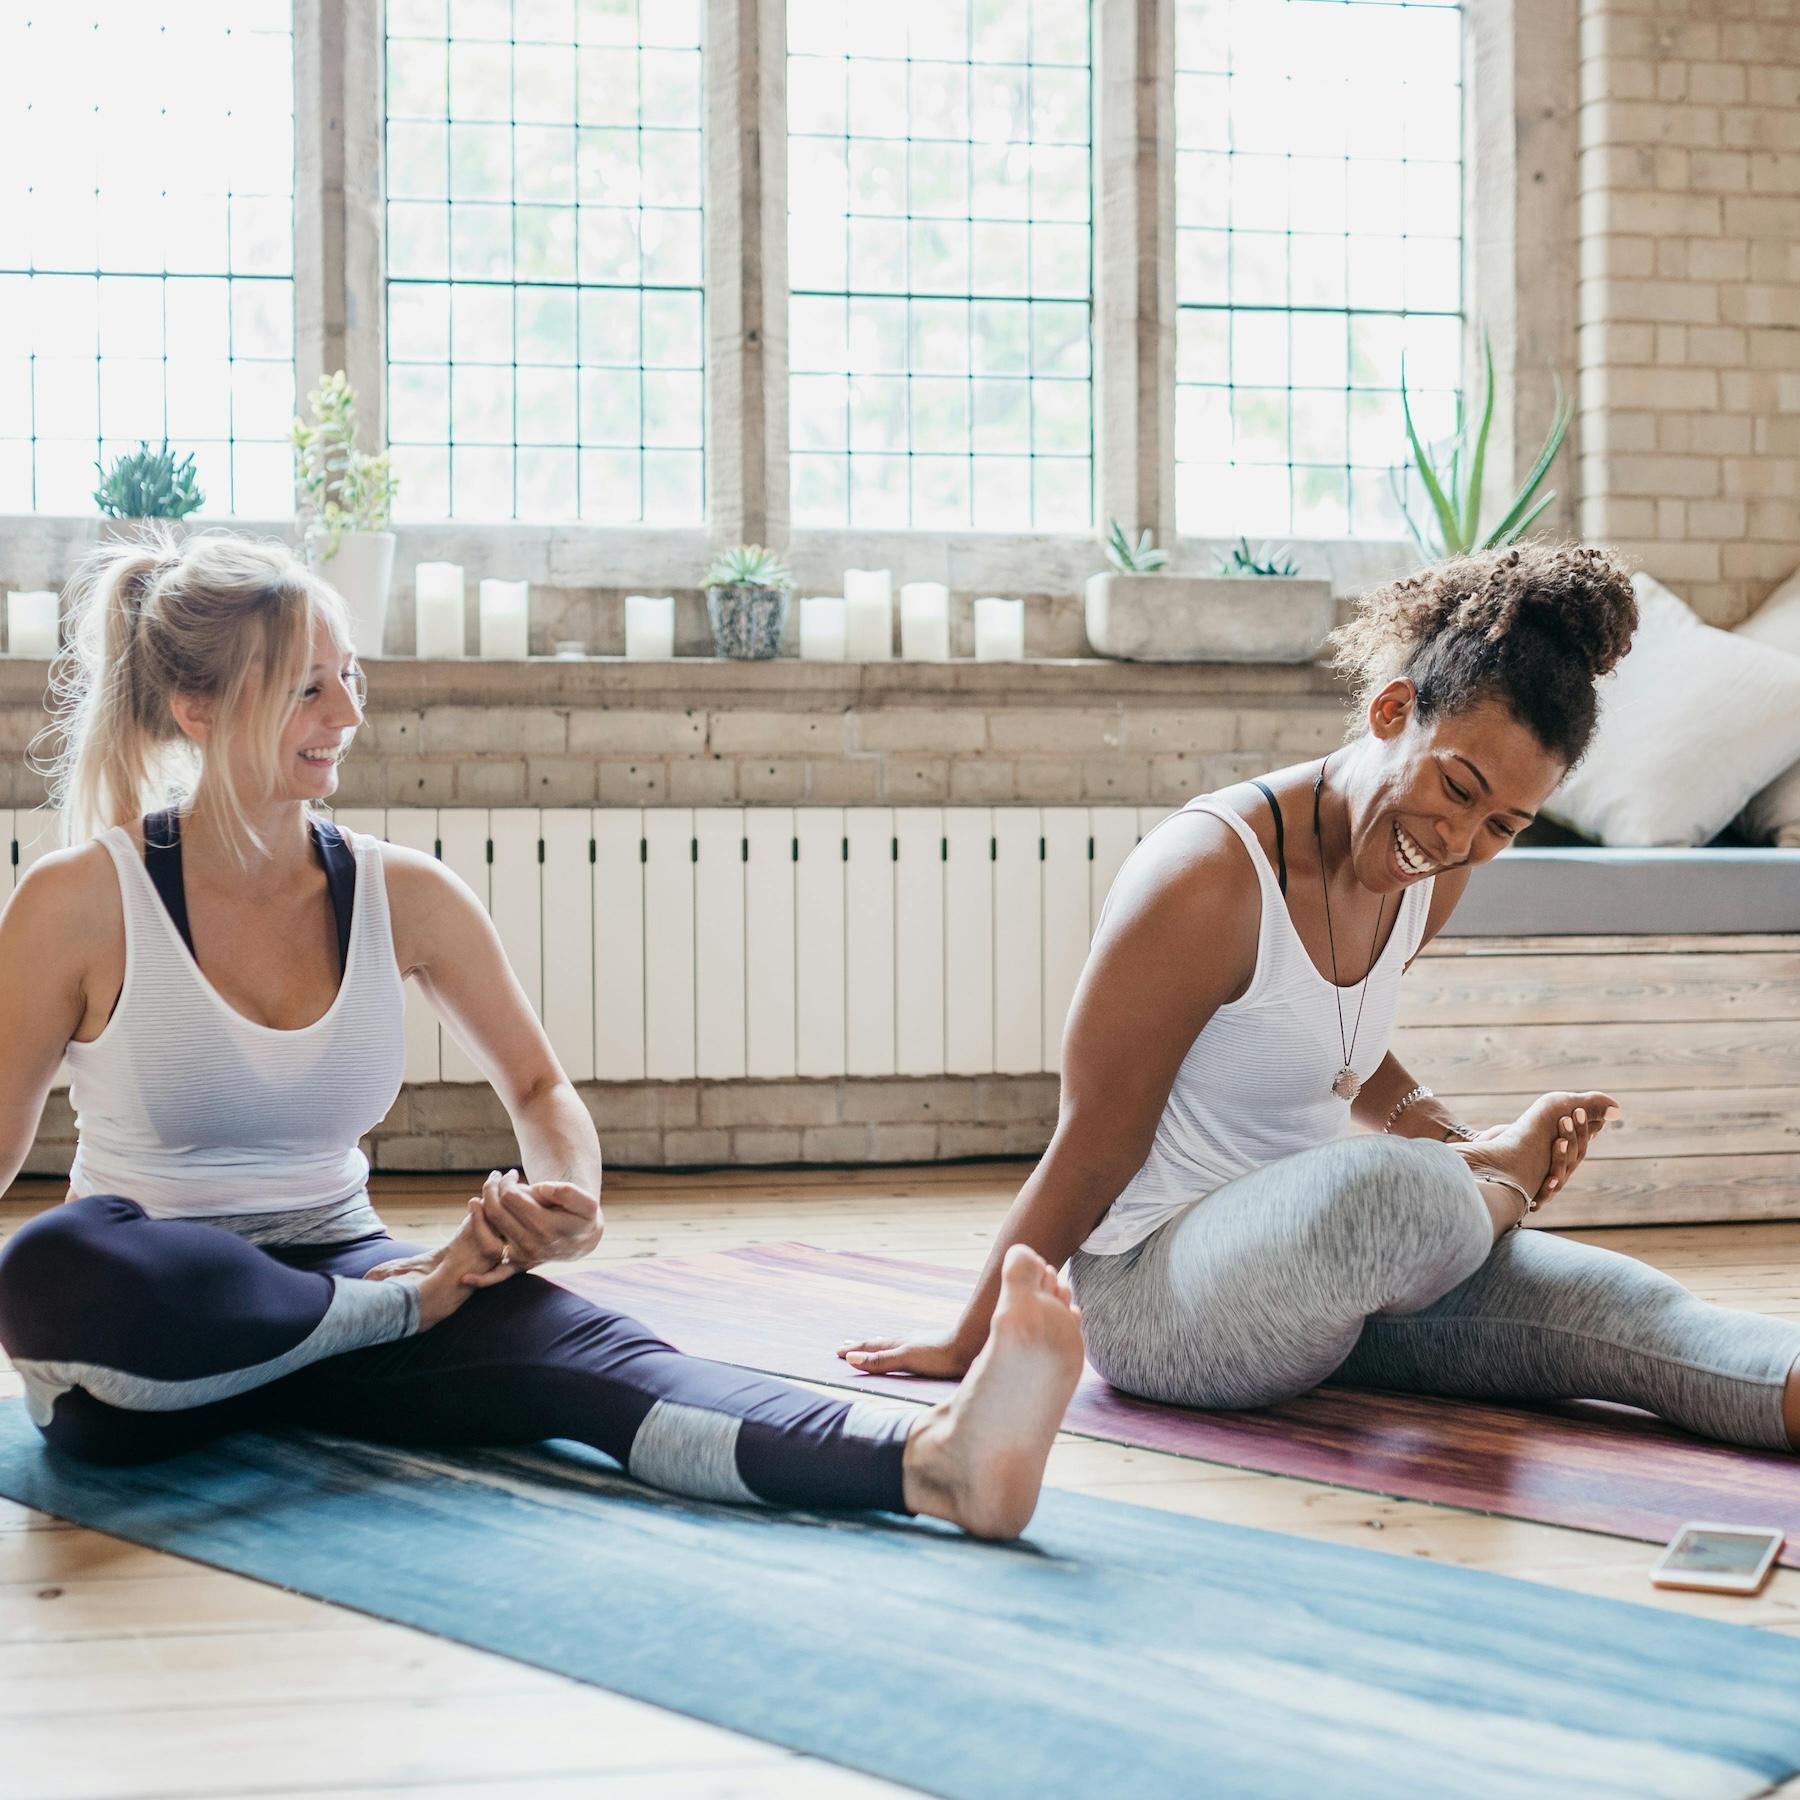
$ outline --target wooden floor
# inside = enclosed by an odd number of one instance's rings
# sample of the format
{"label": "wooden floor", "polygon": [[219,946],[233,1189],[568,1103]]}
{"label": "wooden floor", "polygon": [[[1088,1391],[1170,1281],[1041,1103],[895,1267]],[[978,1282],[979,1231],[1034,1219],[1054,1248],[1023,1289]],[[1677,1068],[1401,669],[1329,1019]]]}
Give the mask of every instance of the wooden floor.
{"label": "wooden floor", "polygon": [[[0,1789],[11,1800],[170,1796],[454,1795],[466,1800],[600,1794],[620,1800],[888,1795],[904,1791],[661,1710],[78,1528],[0,1500]],[[1653,1546],[1066,1438],[1054,1449],[1049,1478],[1055,1486],[1407,1556],[1457,1563],[1592,1594],[1800,1635],[1800,1571],[1782,1570],[1755,1600],[1673,1594],[1647,1584]],[[975,1267],[1022,1168],[613,1178],[601,1261],[793,1239]],[[1575,1234],[1647,1258],[1711,1299],[1800,1320],[1800,1223],[1647,1228]],[[467,1190],[438,1177],[379,1181],[375,1201],[394,1234],[437,1241],[451,1228]],[[60,1183],[20,1183],[0,1204],[0,1240],[62,1194]],[[6,1778],[8,1767],[54,1771],[26,1790]],[[0,1396],[20,1388],[0,1355]]]}

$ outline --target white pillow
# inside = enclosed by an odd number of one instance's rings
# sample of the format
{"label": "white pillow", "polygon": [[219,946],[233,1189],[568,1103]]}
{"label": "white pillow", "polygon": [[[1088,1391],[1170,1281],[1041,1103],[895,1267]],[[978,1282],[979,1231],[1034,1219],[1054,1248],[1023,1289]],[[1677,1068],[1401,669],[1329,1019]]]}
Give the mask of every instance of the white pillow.
{"label": "white pillow", "polygon": [[1605,844],[1619,846],[1695,846],[1714,838],[1771,779],[1800,759],[1800,660],[1702,623],[1684,602],[1641,572],[1632,579],[1640,610],[1640,628],[1626,657],[1599,687],[1600,718],[1589,754],[1560,786],[1545,809],[1549,817]]}
{"label": "white pillow", "polygon": [[[1796,763],[1750,799],[1739,826],[1753,842],[1768,842],[1785,847],[1800,847],[1800,763]],[[1735,635],[1800,658],[1800,570],[1796,572],[1769,597],[1751,618],[1736,628]]]}

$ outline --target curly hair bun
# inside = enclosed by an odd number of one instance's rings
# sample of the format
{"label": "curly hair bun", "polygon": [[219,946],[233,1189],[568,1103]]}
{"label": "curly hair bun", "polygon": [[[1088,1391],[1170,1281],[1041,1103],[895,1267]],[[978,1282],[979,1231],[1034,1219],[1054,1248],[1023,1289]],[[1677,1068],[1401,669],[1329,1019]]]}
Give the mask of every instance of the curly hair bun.
{"label": "curly hair bun", "polygon": [[1485,699],[1502,698],[1546,747],[1572,765],[1586,748],[1598,713],[1593,684],[1615,667],[1629,649],[1639,616],[1628,569],[1615,552],[1591,545],[1540,540],[1452,558],[1378,588],[1361,599],[1352,618],[1330,638],[1335,667],[1349,678],[1360,707],[1398,675],[1416,682],[1421,715],[1464,709]]}

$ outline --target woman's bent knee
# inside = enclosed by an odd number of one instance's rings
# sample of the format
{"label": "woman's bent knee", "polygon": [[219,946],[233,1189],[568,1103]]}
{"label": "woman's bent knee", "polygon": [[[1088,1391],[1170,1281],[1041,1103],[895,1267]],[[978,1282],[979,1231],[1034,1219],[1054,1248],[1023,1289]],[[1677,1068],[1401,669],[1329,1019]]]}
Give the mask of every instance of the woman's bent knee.
{"label": "woman's bent knee", "polygon": [[0,1251],[0,1344],[14,1357],[44,1354],[79,1302],[86,1308],[106,1304],[93,1285],[108,1261],[107,1242],[120,1226],[145,1217],[141,1206],[120,1196],[91,1196],[51,1208],[26,1223]]}
{"label": "woman's bent knee", "polygon": [[1368,1310],[1416,1311],[1468,1277],[1485,1261],[1492,1248],[1492,1222],[1467,1164],[1445,1144],[1372,1135],[1343,1141],[1322,1153],[1305,1234],[1311,1249],[1340,1268],[1366,1273],[1370,1286]]}

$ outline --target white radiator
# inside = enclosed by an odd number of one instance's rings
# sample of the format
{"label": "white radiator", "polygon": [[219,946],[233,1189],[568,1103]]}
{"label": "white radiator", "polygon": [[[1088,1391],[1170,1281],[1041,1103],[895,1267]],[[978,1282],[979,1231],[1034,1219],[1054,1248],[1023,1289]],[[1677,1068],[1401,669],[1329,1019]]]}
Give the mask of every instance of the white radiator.
{"label": "white radiator", "polygon": [[[1056,1072],[1063,1025],[1101,904],[1121,863],[1166,807],[755,808],[338,810],[345,826],[438,856],[466,881],[490,912],[513,967],[571,1079],[609,1081]],[[473,1061],[409,986],[406,1079],[416,1082],[479,1080]],[[55,836],[47,814],[0,812],[0,832],[11,845],[0,896]]]}

